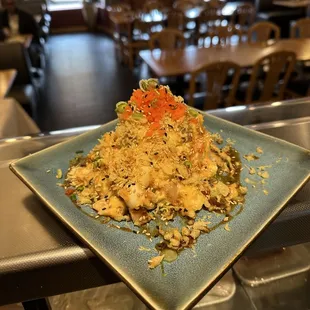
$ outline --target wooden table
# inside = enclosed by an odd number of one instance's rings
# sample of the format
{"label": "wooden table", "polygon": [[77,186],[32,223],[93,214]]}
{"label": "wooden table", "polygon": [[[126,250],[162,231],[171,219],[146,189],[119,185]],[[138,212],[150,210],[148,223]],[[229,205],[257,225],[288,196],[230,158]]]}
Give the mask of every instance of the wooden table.
{"label": "wooden table", "polygon": [[310,0],[286,0],[280,1],[280,0],[278,1],[273,1],[273,4],[280,6],[291,8],[299,8],[306,7],[310,5]]}
{"label": "wooden table", "polygon": [[4,98],[10,89],[12,85],[17,74],[17,72],[15,69],[11,69],[9,70],[0,70],[0,99]]}
{"label": "wooden table", "polygon": [[33,35],[31,34],[26,34],[24,35],[20,34],[18,35],[9,37],[4,41],[8,43],[13,43],[18,42],[23,44],[25,48],[29,48],[31,44],[33,37]]}
{"label": "wooden table", "polygon": [[190,72],[204,65],[215,62],[228,60],[236,63],[243,67],[251,67],[262,57],[277,51],[291,51],[295,52],[299,61],[306,61],[310,60],[310,39],[289,39],[285,40],[281,40],[270,46],[265,47],[260,44],[242,44],[234,46],[224,47],[198,48],[193,46],[185,49],[173,50],[166,50],[141,51],[139,54],[144,61],[158,77],[165,76],[180,76]]}

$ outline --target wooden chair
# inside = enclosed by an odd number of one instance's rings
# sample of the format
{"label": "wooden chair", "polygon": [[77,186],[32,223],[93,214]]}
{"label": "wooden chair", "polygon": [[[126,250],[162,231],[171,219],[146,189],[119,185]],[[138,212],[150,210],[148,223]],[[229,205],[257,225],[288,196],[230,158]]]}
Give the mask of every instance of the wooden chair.
{"label": "wooden chair", "polygon": [[167,14],[167,27],[171,29],[176,29],[182,31],[184,30],[185,24],[185,17],[183,12],[177,9],[171,9]]}
{"label": "wooden chair", "polygon": [[122,11],[122,7],[120,7],[118,12],[116,7],[109,7],[110,10],[108,14],[109,14],[109,18],[113,27],[113,31],[112,36],[114,41],[115,53],[115,54],[118,58],[121,53],[122,56],[122,41],[129,38],[131,35],[132,29],[133,13],[132,11],[128,11],[126,10]]}
{"label": "wooden chair", "polygon": [[147,23],[142,21],[138,16],[134,21],[134,22],[128,25],[129,30],[128,31],[128,37],[122,37],[121,42],[121,50],[123,61],[128,65],[130,69],[133,69],[135,60],[136,57],[141,50],[148,49],[148,44],[150,37],[150,31],[151,23]]}
{"label": "wooden chair", "polygon": [[[204,110],[211,109],[215,109],[221,106],[232,106],[235,102],[235,96],[238,85],[240,73],[240,66],[232,62],[228,61],[224,61],[206,65],[192,72],[191,75],[189,93],[189,98],[188,103],[190,106],[194,106],[194,99],[196,91],[197,85],[197,79],[203,75],[204,75],[203,81],[205,84],[205,89],[206,91],[203,108]],[[227,84],[227,80],[230,74],[231,78],[230,80],[230,84]]]}
{"label": "wooden chair", "polygon": [[[293,38],[310,38],[310,19],[309,17],[307,18],[303,18],[296,21],[293,25],[291,29],[290,37]],[[309,76],[310,70],[310,61],[307,61],[303,62],[298,62],[295,69],[297,70],[299,76],[303,81],[305,75]]]}
{"label": "wooden chair", "polygon": [[[241,102],[247,104],[255,102],[261,102],[273,100],[283,100],[285,90],[291,74],[294,68],[296,60],[296,55],[294,52],[284,51],[279,52],[275,52],[263,57],[254,65],[250,79],[249,84],[246,85],[245,98]],[[237,96],[239,100],[242,96],[242,92],[238,91]]]}
{"label": "wooden chair", "polygon": [[198,36],[201,34],[207,33],[208,29],[217,25],[221,24],[222,17],[218,8],[210,7],[205,9],[201,12],[201,13],[198,19],[198,23],[197,27],[198,31]]}
{"label": "wooden chair", "polygon": [[268,41],[272,39],[275,40],[279,40],[280,38],[280,29],[276,24],[269,22],[258,22],[248,29],[248,42],[251,43],[263,43],[268,44]]}
{"label": "wooden chair", "polygon": [[196,44],[200,47],[223,46],[234,45],[240,43],[242,39],[242,32],[237,28],[233,26],[227,25],[229,26],[215,26],[209,29],[207,33],[202,35],[198,38],[198,44]]}
{"label": "wooden chair", "polygon": [[167,16],[167,28],[174,29],[176,29],[182,31],[188,45],[192,43],[193,41],[194,36],[195,32],[190,30],[186,30],[186,19],[183,12],[180,10],[176,9],[172,9],[168,11]]}
{"label": "wooden chair", "polygon": [[189,0],[178,0],[173,4],[173,8],[183,11],[183,12],[187,10],[191,9],[195,7],[195,3],[193,1]]}
{"label": "wooden chair", "polygon": [[216,8],[220,10],[224,8],[223,7],[226,5],[226,1],[220,0],[211,0],[207,2],[205,2],[205,6],[213,8]]}
{"label": "wooden chair", "polygon": [[129,4],[125,3],[119,3],[114,5],[110,5],[107,7],[107,11],[112,13],[123,12],[129,11],[131,10],[131,6]]}
{"label": "wooden chair", "polygon": [[185,21],[184,22],[184,29],[187,33],[186,35],[188,38],[188,42],[189,44],[194,43],[192,39],[194,39],[196,31],[196,21],[189,17],[187,17],[187,12],[188,12],[198,6],[191,0],[178,0],[174,2],[173,7],[175,9],[179,10],[183,12]]}
{"label": "wooden chair", "polygon": [[153,22],[145,21],[144,18],[143,13],[136,15],[135,19],[132,25],[133,29],[132,33],[133,33],[132,41],[140,40],[144,40],[148,41],[150,37],[151,29],[154,25],[154,23]]}
{"label": "wooden chair", "polygon": [[310,38],[310,18],[302,18],[295,22],[291,29],[290,37],[293,38]]}
{"label": "wooden chair", "polygon": [[238,27],[244,32],[246,32],[249,27],[254,23],[256,15],[256,11],[254,5],[250,3],[246,3],[242,5],[239,5],[233,13],[231,23],[237,27]]}
{"label": "wooden chair", "polygon": [[150,50],[152,50],[156,48],[165,49],[169,49],[184,48],[186,42],[182,32],[176,29],[169,29],[167,28],[159,32],[152,35],[149,41],[149,46]]}
{"label": "wooden chair", "polygon": [[158,10],[160,11],[164,8],[162,3],[156,0],[150,0],[146,1],[143,7],[143,11],[148,12],[150,12],[154,10]]}

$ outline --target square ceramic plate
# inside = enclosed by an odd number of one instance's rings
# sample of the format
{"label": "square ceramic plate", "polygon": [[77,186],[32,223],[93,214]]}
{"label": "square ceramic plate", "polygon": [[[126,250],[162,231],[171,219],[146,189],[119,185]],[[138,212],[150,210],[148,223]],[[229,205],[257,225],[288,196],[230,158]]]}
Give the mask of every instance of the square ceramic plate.
{"label": "square ceramic plate", "polygon": [[[111,268],[124,280],[127,284],[149,307],[157,309],[187,309],[193,306],[216,282],[250,244],[279,213],[287,202],[308,179],[310,174],[310,154],[307,150],[286,142],[248,129],[203,113],[206,128],[213,132],[219,132],[225,140],[229,138],[235,141],[235,147],[242,155],[255,152],[258,146],[262,148],[264,152],[258,160],[248,162],[242,159],[243,165],[255,167],[272,165],[267,169],[271,177],[262,184],[262,178],[257,175],[250,175],[247,168],[242,169],[241,180],[244,185],[247,177],[250,182],[248,192],[243,210],[229,222],[229,226],[221,225],[209,233],[200,237],[194,251],[187,249],[181,253],[176,261],[170,264],[164,263],[164,275],[160,267],[150,271],[147,266],[147,260],[158,254],[154,252],[140,251],[138,247],[153,248],[158,241],[151,242],[143,235],[138,235],[110,227],[87,215],[74,205],[64,193],[64,189],[55,184],[60,181],[55,178],[55,172],[60,167],[64,173],[68,168],[69,160],[73,158],[77,150],[84,150],[85,154],[94,147],[101,135],[114,129],[117,123],[115,120],[99,128],[62,143],[26,157],[11,164],[10,168],[51,210],[55,215],[83,241]],[[212,215],[211,220],[213,226],[223,219],[219,216]],[[238,206],[233,212],[241,211]],[[207,215],[206,210],[201,213]],[[50,173],[45,172],[50,169]]]}

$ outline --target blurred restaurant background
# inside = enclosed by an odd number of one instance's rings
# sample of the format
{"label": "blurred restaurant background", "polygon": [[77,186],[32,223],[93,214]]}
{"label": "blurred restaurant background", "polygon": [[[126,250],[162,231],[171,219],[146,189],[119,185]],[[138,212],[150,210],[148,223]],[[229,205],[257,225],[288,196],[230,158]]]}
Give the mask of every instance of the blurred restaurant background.
{"label": "blurred restaurant background", "polygon": [[[310,145],[310,0],[247,0],[241,1],[217,0],[0,0],[0,175],[1,179],[0,198],[10,191],[12,199],[3,201],[6,207],[0,219],[0,245],[10,236],[13,244],[0,247],[0,310],[27,309],[147,309],[138,298],[87,249],[76,240],[9,171],[8,164],[13,160],[63,141],[116,118],[115,109],[116,102],[128,100],[133,89],[138,87],[139,80],[155,77],[163,84],[167,84],[175,94],[183,96],[188,104],[211,114],[288,141],[309,149]],[[194,308],[206,310],[247,309],[253,310],[272,309],[305,310],[310,308],[309,286],[310,264],[310,182],[292,200],[281,215],[258,239],[233,267]],[[9,234],[2,224],[11,221],[15,223]],[[36,253],[45,253],[38,262]]]}

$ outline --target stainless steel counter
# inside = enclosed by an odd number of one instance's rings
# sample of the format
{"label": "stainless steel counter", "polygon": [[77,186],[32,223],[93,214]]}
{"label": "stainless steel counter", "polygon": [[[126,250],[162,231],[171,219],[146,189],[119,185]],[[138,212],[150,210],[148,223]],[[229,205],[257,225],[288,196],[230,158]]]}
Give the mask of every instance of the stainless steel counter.
{"label": "stainless steel counter", "polygon": [[252,125],[256,124],[287,120],[310,116],[310,97],[308,98],[303,98],[287,101],[279,102],[263,103],[259,104],[230,107],[224,109],[210,110],[206,112],[213,115],[241,125]]}
{"label": "stainless steel counter", "polygon": [[[46,133],[34,136],[19,137],[0,141],[0,175],[1,183],[0,192],[2,213],[0,219],[0,293],[0,305],[98,286],[118,281],[117,277],[70,233],[9,170],[8,165],[11,161],[65,140],[97,126]],[[294,199],[292,203],[252,246],[252,253],[281,246],[310,241],[310,235],[307,229],[310,218],[309,187],[305,191],[298,194]],[[274,122],[270,124],[251,128],[263,131],[299,144],[309,148],[310,134],[309,128],[310,120],[306,117],[310,115],[309,107],[310,99],[301,102],[275,103],[272,115],[278,116],[276,108],[281,109],[283,115],[287,115],[288,111],[294,116],[303,116],[302,120]],[[252,120],[250,111],[267,111],[270,106],[262,107],[249,106],[242,109],[247,112],[248,117],[236,117],[237,122],[248,120]],[[221,115],[225,118],[231,119],[230,110],[216,111],[213,114]],[[273,121],[269,113],[259,112],[262,121],[267,119],[261,115],[267,115],[268,122]],[[300,134],[292,136],[290,126],[294,126],[294,134],[300,129]],[[288,221],[293,230],[287,234]],[[295,216],[302,213],[303,216]],[[238,309],[235,305],[232,309]]]}

